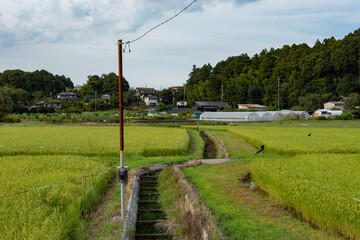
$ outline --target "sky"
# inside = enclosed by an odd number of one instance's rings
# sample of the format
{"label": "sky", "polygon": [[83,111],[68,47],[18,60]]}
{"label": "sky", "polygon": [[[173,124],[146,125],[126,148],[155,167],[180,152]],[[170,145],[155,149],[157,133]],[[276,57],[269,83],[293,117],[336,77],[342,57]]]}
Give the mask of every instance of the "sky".
{"label": "sky", "polygon": [[[131,52],[123,52],[123,72],[131,87],[152,87],[159,89],[182,85],[186,82],[194,64],[199,67],[209,63],[213,66],[220,61],[225,60],[230,56],[235,56],[247,53],[250,57],[266,48],[280,48],[285,45],[306,43],[312,47],[317,39],[322,40],[333,36],[337,39],[341,39],[346,35],[360,27],[360,0],[199,0],[183,13],[130,45]],[[32,71],[44,69],[54,74],[70,77],[76,86],[85,84],[89,75],[100,75],[112,72],[118,73],[118,56],[117,41],[121,38],[124,42],[134,40],[156,25],[170,18],[194,0],[35,0],[0,0],[0,72],[10,69],[20,69],[24,71]]]}

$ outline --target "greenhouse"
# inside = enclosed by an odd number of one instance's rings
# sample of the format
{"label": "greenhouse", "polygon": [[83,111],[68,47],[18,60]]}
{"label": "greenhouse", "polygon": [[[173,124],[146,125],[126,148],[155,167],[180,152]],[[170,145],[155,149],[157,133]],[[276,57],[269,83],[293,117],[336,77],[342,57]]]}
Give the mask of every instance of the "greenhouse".
{"label": "greenhouse", "polygon": [[200,115],[200,120],[211,121],[226,121],[230,122],[235,121],[259,121],[261,120],[258,114],[254,112],[205,112]]}
{"label": "greenhouse", "polygon": [[259,120],[262,121],[269,121],[274,120],[273,115],[271,113],[267,112],[256,112],[259,116]]}
{"label": "greenhouse", "polygon": [[200,115],[200,120],[211,121],[225,121],[229,122],[242,121],[261,121],[284,120],[305,120],[310,116],[307,112],[303,111],[291,111],[286,110],[282,111],[250,112],[205,112]]}

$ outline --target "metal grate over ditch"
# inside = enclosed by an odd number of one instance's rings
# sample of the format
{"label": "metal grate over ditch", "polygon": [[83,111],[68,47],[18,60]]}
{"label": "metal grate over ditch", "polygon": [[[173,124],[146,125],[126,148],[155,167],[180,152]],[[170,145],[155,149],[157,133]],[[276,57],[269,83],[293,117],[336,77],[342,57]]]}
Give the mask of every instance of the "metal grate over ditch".
{"label": "metal grate over ditch", "polygon": [[158,185],[158,172],[148,172],[140,176],[140,187],[138,205],[137,217],[135,235],[135,239],[172,239],[171,235],[167,234],[165,225],[166,217],[165,213],[161,210],[161,206],[158,199],[159,195],[157,187]]}

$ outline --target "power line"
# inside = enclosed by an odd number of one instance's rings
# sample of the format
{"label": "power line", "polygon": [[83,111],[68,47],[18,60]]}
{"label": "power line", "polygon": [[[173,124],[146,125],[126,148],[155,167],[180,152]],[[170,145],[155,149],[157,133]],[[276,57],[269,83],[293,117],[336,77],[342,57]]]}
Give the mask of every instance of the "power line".
{"label": "power line", "polygon": [[192,5],[198,0],[195,0],[189,4],[184,8],[176,14],[170,18],[163,22],[157,25],[149,30],[139,37],[131,41],[124,42],[126,43],[124,44],[129,44],[139,40],[152,31],[164,24],[170,21],[179,15]]}

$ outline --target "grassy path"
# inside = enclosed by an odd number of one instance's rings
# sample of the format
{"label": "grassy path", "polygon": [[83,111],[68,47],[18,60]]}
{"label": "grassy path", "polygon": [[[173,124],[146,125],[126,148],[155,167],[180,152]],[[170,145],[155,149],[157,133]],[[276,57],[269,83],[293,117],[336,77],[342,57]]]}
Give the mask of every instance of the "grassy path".
{"label": "grassy path", "polygon": [[243,174],[249,172],[253,154],[257,150],[242,140],[229,133],[220,131],[211,131],[212,135],[219,140],[223,141],[233,159],[232,161],[226,164],[213,166],[200,166],[196,168],[187,168],[183,170],[187,178],[194,184],[195,184],[205,203],[215,215],[222,228],[223,233],[229,236],[233,239],[337,239],[320,230],[315,230],[306,223],[293,218],[289,213],[281,208],[273,199],[250,190],[247,184],[241,183],[239,180]]}

